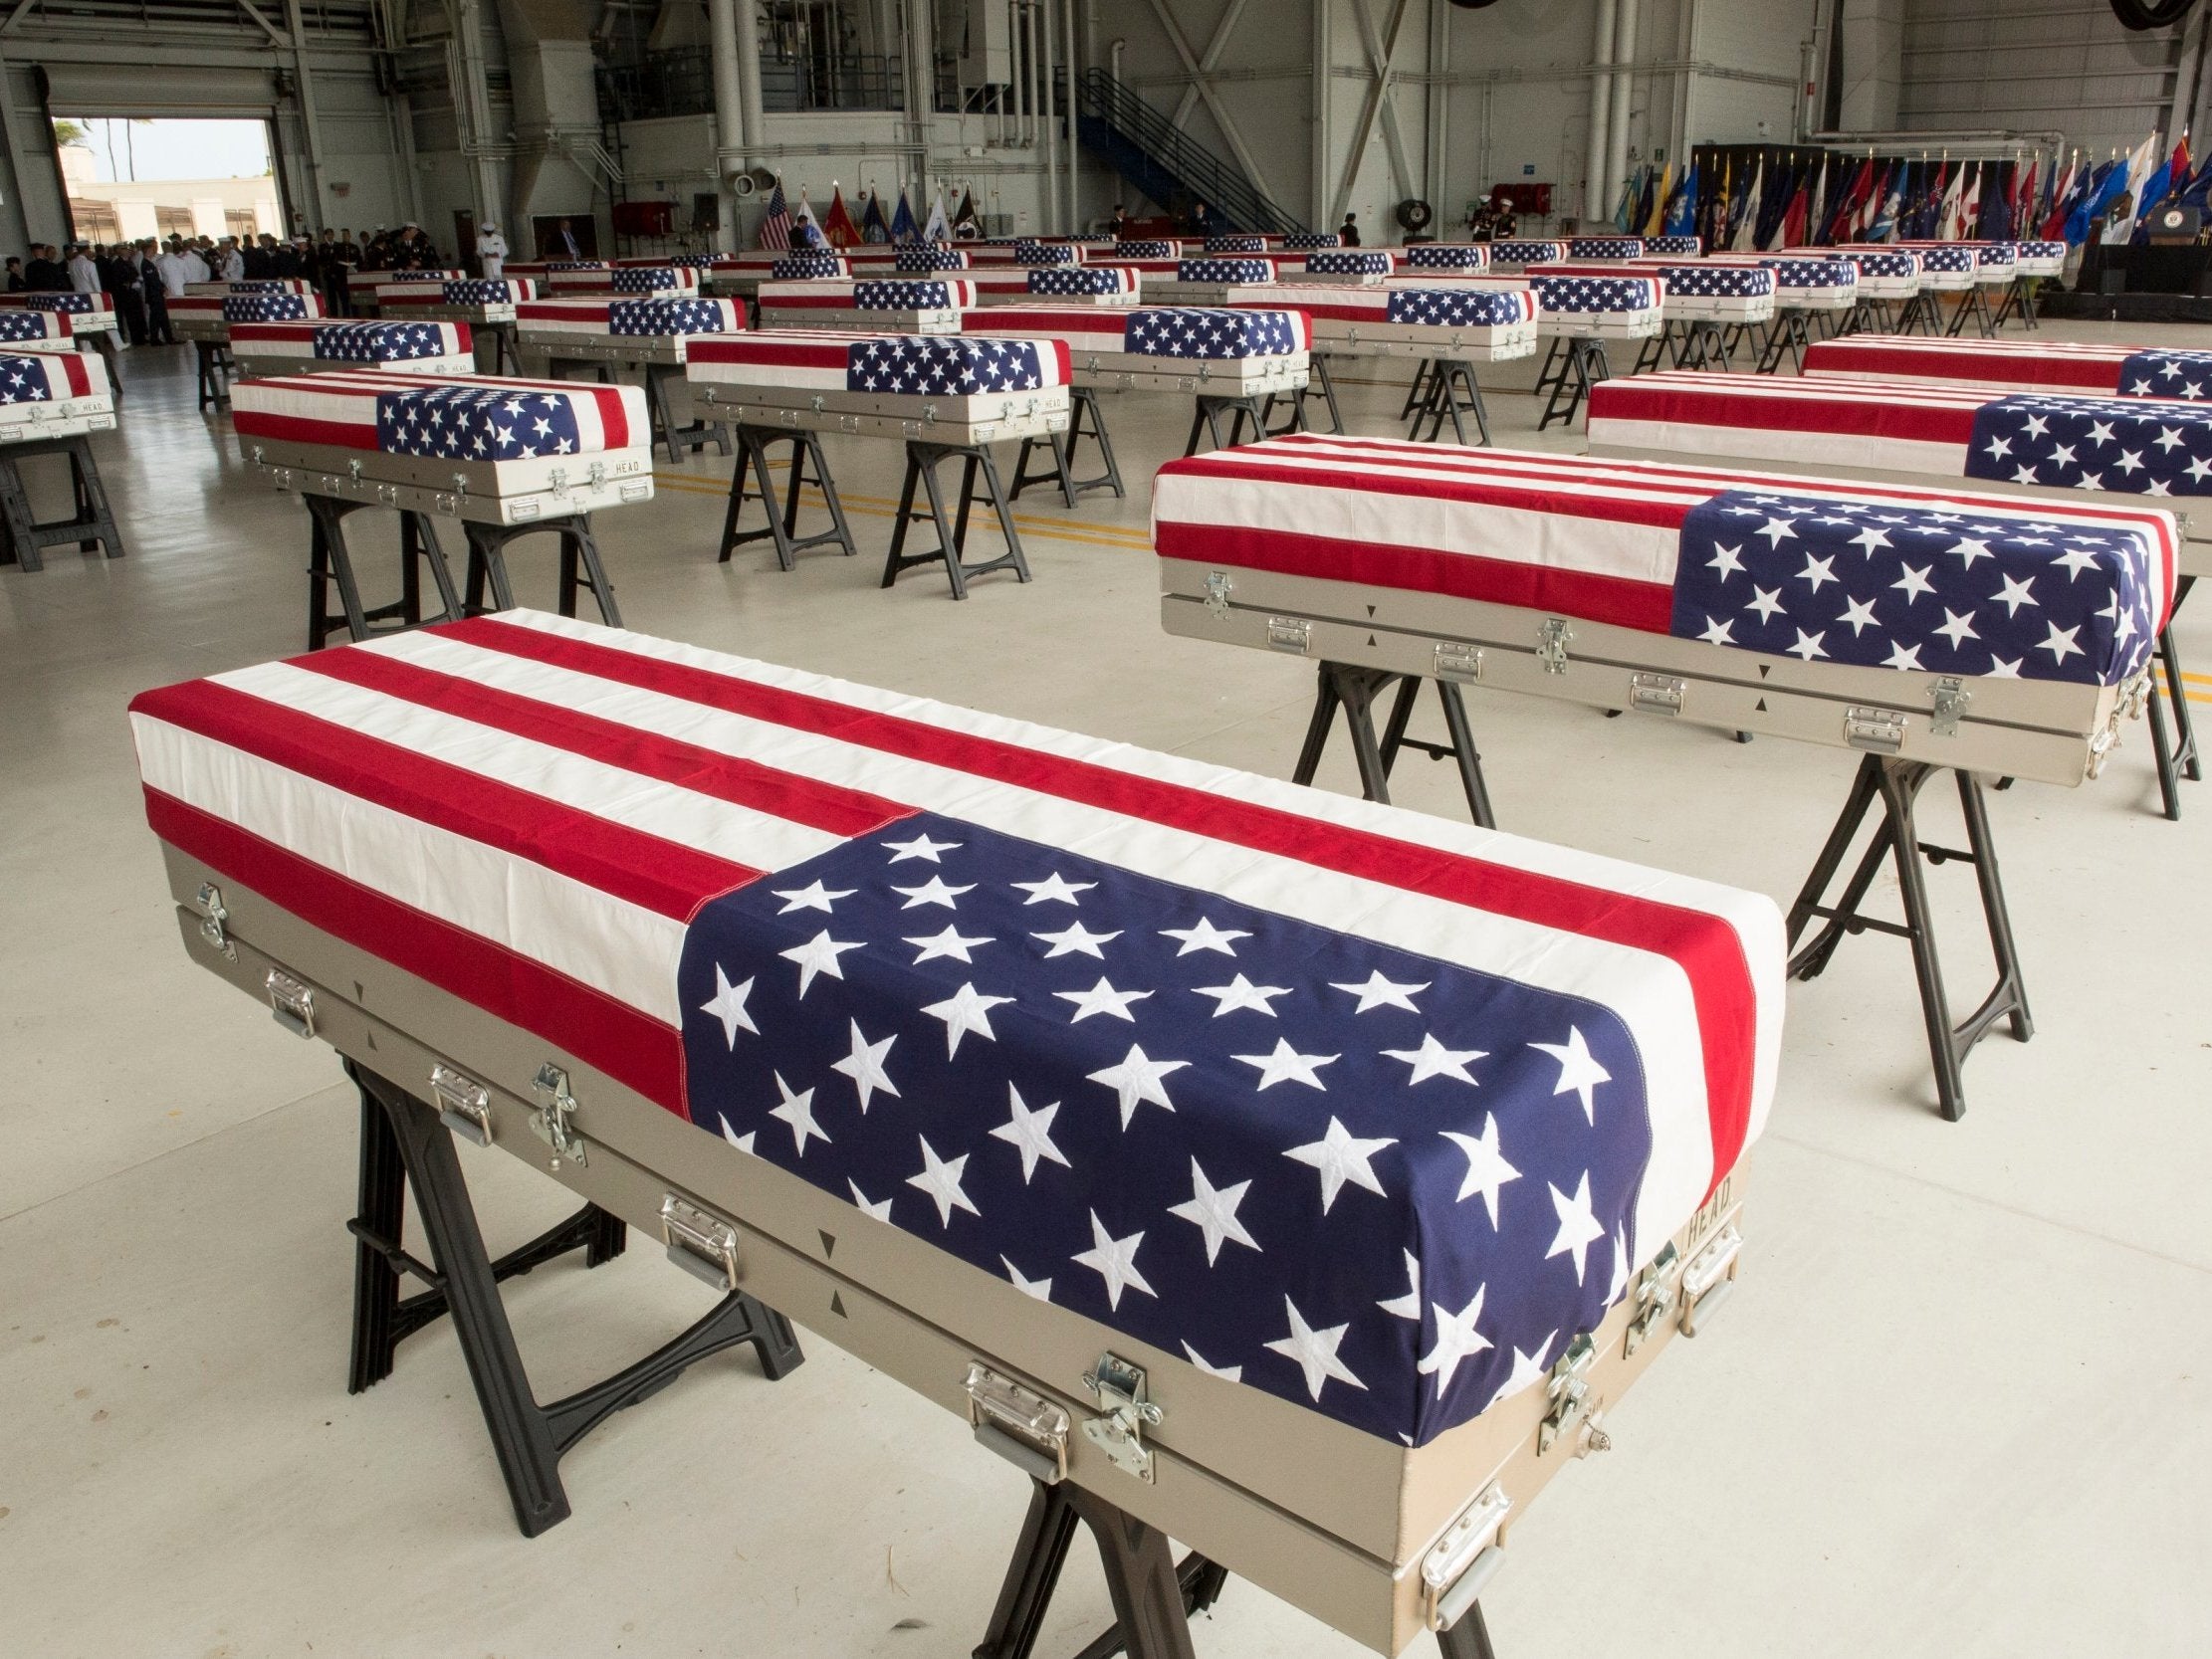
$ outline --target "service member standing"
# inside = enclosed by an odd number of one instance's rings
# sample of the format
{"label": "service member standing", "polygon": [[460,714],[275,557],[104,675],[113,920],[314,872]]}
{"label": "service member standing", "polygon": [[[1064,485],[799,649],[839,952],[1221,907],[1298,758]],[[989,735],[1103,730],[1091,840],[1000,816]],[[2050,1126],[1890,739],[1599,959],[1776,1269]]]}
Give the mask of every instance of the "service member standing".
{"label": "service member standing", "polygon": [[476,253],[483,278],[493,280],[501,278],[509,249],[507,242],[497,225],[488,223],[482,227],[477,236]]}

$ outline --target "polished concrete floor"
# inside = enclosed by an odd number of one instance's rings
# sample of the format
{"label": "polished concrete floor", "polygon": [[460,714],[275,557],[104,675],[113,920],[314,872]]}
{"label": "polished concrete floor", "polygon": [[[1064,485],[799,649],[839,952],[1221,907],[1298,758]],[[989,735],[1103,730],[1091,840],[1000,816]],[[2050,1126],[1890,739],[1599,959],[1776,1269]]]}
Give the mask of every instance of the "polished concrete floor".
{"label": "polished concrete floor", "polygon": [[[328,1049],[297,1041],[184,958],[138,799],[122,707],[140,689],[301,649],[307,521],[297,502],[246,480],[223,420],[195,415],[182,353],[127,352],[123,428],[98,445],[131,547],[118,563],[56,552],[44,574],[0,573],[0,1655],[961,1656],[980,1635],[1024,1500],[1023,1482],[949,1417],[813,1338],[802,1368],[772,1386],[743,1358],[716,1360],[599,1430],[563,1466],[574,1518],[533,1543],[516,1536],[455,1345],[443,1328],[410,1341],[388,1382],[346,1396],[353,1108]],[[1793,989],[1779,1104],[1756,1160],[1745,1274],[1731,1309],[1609,1416],[1615,1449],[1568,1472],[1522,1522],[1486,1604],[1501,1655],[2201,1655],[2212,1651],[2212,1020],[2205,1003],[2212,921],[2212,785],[2194,786],[2183,823],[2161,821],[2139,726],[2102,779],[2078,791],[2024,786],[1992,799],[2039,1027],[2030,1046],[1995,1038],[1969,1061],[1966,1120],[1935,1118],[1905,948],[1876,936],[1848,943],[1825,978]],[[641,629],[1281,775],[1294,757],[1310,687],[1300,664],[1169,639],[1158,628],[1144,481],[1182,442],[1186,408],[1163,396],[1112,405],[1130,499],[1021,504],[1033,585],[991,578],[960,606],[926,573],[876,589],[896,478],[893,446],[830,441],[864,556],[713,561],[728,462],[663,466],[661,495],[600,522],[628,622]],[[1851,757],[1470,692],[1499,811],[1508,828],[1789,897],[1842,798]],[[519,1337],[548,1399],[610,1369],[703,1312],[705,1291],[642,1247],[598,1273],[557,1265],[511,1287]],[[1350,1655],[1352,1645],[1251,1587],[1235,1583],[1196,1639],[1209,1658]],[[518,1238],[560,1211],[559,1193],[506,1158],[468,1160],[494,1237]],[[1083,1550],[1039,1653],[1071,1654],[1106,1617],[1104,1591]],[[1936,873],[1962,1002],[1984,967],[1965,876]],[[1372,380],[1344,388],[1355,430],[1392,431],[1398,392]],[[1406,804],[1457,813],[1444,767],[1406,776]],[[1532,400],[1498,395],[1501,439],[1531,442]],[[2181,635],[2212,666],[2212,621],[2184,616]]]}

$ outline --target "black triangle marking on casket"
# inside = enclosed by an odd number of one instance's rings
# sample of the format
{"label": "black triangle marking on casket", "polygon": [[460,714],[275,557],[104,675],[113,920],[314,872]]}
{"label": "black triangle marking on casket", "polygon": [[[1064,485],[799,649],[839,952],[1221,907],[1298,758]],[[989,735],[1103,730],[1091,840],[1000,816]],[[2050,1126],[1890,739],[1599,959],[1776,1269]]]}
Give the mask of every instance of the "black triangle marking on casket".
{"label": "black triangle marking on casket", "polygon": [[1771,665],[1761,664],[1757,667],[1762,679],[1768,677],[1771,672]]}
{"label": "black triangle marking on casket", "polygon": [[1767,712],[1767,703],[1762,697],[1755,706],[1755,712],[1763,713]]}
{"label": "black triangle marking on casket", "polygon": [[1375,647],[1378,643],[1375,635],[1371,633],[1367,642],[1370,647]]}
{"label": "black triangle marking on casket", "polygon": [[1371,618],[1376,614],[1377,606],[1373,604],[1369,604],[1366,608],[1368,613]]}
{"label": "black triangle marking on casket", "polygon": [[841,1300],[841,1294],[833,1292],[830,1308],[831,1313],[840,1318],[849,1318]]}
{"label": "black triangle marking on casket", "polygon": [[825,1259],[832,1257],[836,1246],[836,1237],[826,1230],[817,1229],[818,1235],[821,1242]]}

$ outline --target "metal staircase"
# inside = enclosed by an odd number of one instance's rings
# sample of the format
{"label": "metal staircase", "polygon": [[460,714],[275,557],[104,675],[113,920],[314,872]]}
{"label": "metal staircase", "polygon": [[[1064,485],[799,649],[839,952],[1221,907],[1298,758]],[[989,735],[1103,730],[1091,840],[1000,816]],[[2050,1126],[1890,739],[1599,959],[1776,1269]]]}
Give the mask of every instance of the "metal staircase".
{"label": "metal staircase", "polygon": [[1103,70],[1087,68],[1080,80],[1078,131],[1081,142],[1107,159],[1126,180],[1163,209],[1175,213],[1200,200],[1207,204],[1213,217],[1226,229],[1251,233],[1293,233],[1305,228],[1299,220],[1263,195],[1239,168],[1202,145]]}

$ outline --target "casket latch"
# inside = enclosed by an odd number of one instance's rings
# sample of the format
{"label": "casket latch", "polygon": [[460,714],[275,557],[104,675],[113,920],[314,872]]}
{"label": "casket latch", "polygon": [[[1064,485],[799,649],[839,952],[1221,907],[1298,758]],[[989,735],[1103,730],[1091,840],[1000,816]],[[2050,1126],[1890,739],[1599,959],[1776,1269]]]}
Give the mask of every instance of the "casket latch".
{"label": "casket latch", "polygon": [[1514,1504],[1498,1483],[1491,1483],[1457,1519],[1422,1559],[1423,1612],[1429,1628],[1441,1631],[1455,1624],[1475,1602],[1503,1559],[1497,1541],[1506,1518]]}
{"label": "casket latch", "polygon": [[978,1362],[971,1362],[964,1383],[969,1400],[969,1415],[977,1441],[1048,1485],[1065,1478],[1067,1471],[1067,1444],[1070,1420],[1066,1410],[1037,1393]]}
{"label": "casket latch", "polygon": [[580,1165],[588,1164],[586,1144],[574,1129],[572,1120],[579,1107],[572,1094],[568,1075],[563,1068],[550,1062],[542,1066],[533,1083],[533,1092],[540,1104],[530,1121],[533,1132],[553,1149],[552,1167],[556,1169],[564,1156]]}
{"label": "casket latch", "polygon": [[225,926],[229,916],[219,887],[212,883],[202,883],[196,892],[195,903],[203,917],[200,927],[201,935],[227,959],[236,961],[236,947],[227,933]]}
{"label": "casket latch", "polygon": [[1681,1257],[1670,1242],[1639,1277],[1635,1292],[1635,1311],[1627,1328],[1623,1355],[1633,1355],[1676,1306],[1681,1272]]}
{"label": "casket latch", "polygon": [[1550,1406],[1539,1428],[1537,1447],[1539,1455],[1548,1452],[1572,1426],[1582,1419],[1590,1404],[1590,1373],[1597,1350],[1588,1334],[1576,1338],[1552,1368],[1547,1386]]}
{"label": "casket latch", "polygon": [[1231,578],[1226,571],[1211,571],[1205,578],[1205,608],[1217,614],[1225,614],[1229,607],[1229,599],[1233,586]]}
{"label": "casket latch", "polygon": [[1152,1452],[1142,1441],[1143,1428],[1157,1425],[1164,1419],[1161,1407],[1150,1401],[1148,1379],[1145,1370],[1107,1351],[1081,1379],[1084,1387],[1099,1400],[1103,1414],[1085,1419],[1082,1429],[1087,1439],[1100,1448],[1116,1467],[1150,1484],[1155,1478]]}
{"label": "casket latch", "polygon": [[1932,694],[1931,735],[1948,737],[1957,735],[1961,720],[1972,702],[1972,694],[1964,686],[1960,678],[1947,676],[1937,679]]}
{"label": "casket latch", "polygon": [[1564,676],[1568,671],[1567,647],[1575,637],[1566,619],[1554,617],[1543,620],[1538,629],[1536,657],[1544,673]]}

